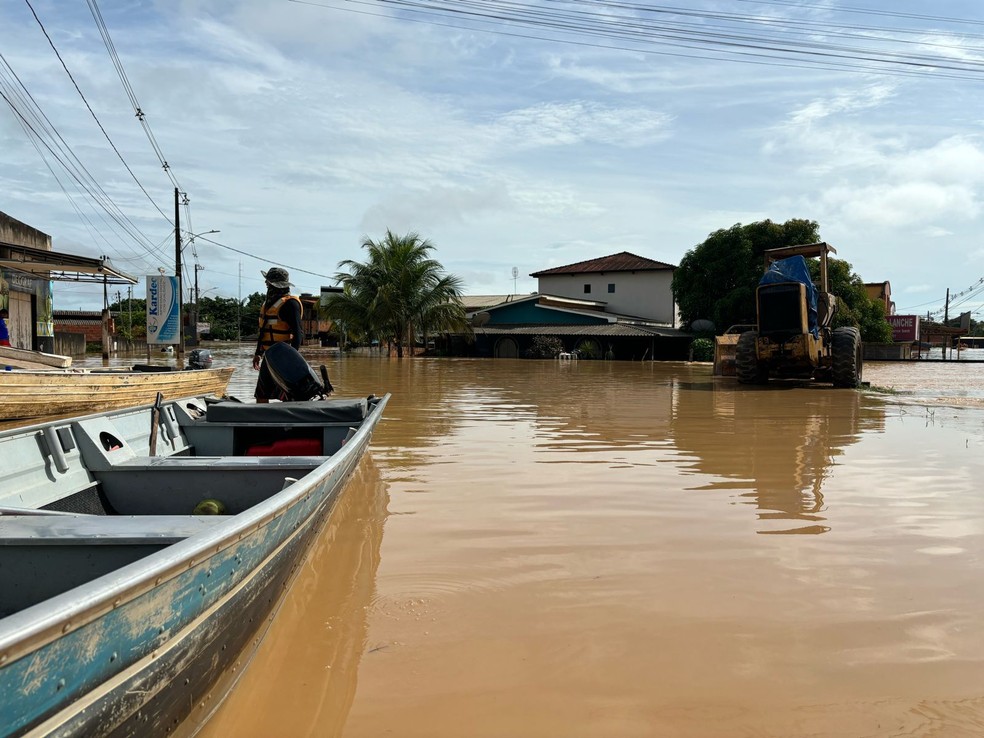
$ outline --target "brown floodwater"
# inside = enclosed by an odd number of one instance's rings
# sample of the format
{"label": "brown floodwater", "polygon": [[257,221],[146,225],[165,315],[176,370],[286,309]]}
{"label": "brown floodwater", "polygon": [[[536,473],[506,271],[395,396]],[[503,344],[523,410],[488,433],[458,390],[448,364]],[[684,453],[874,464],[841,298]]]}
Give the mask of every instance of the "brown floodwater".
{"label": "brown floodwater", "polygon": [[[857,392],[796,384],[749,387],[711,376],[709,366],[663,363],[337,358],[325,362],[340,396],[392,392],[385,419],[242,679],[200,736],[439,737],[720,736],[976,736],[984,734],[984,497],[984,409],[984,364],[867,364],[865,378],[882,391]],[[248,398],[254,376],[241,355],[231,392]]]}

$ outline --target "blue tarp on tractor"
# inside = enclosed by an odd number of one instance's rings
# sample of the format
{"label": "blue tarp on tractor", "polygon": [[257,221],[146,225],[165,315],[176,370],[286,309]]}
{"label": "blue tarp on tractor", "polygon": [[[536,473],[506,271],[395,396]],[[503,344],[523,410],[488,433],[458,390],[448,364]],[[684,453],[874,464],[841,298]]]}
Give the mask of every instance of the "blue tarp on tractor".
{"label": "blue tarp on tractor", "polygon": [[811,278],[807,262],[803,256],[798,255],[773,262],[760,280],[760,285],[794,282],[798,282],[806,285],[806,290],[808,313],[808,328],[816,339],[819,335],[817,305],[817,290]]}

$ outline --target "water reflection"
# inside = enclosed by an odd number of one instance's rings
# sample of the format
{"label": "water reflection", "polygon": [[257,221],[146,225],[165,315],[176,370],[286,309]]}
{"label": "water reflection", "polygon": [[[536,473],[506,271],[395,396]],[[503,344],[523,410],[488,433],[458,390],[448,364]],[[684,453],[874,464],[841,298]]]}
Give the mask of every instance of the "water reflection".
{"label": "water reflection", "polygon": [[[864,432],[884,428],[884,406],[858,393],[774,382],[766,388],[741,387],[732,380],[711,377],[706,366],[672,363],[554,362],[410,359],[401,361],[378,358],[332,356],[314,361],[326,365],[340,396],[390,392],[394,395],[376,439],[377,458],[398,480],[421,484],[431,478],[434,465],[452,463],[462,443],[477,461],[489,456],[489,467],[503,463],[502,454],[538,465],[575,466],[578,471],[548,472],[550,478],[607,486],[619,480],[609,472],[608,480],[587,473],[592,464],[609,470],[670,464],[678,472],[706,477],[688,489],[727,491],[757,509],[762,534],[821,533],[829,530],[823,486],[840,455]],[[251,345],[213,347],[215,364],[236,366],[229,393],[249,401],[256,378],[250,365]],[[649,494],[643,487],[633,494]]]}
{"label": "water reflection", "polygon": [[[357,690],[359,664],[366,654],[376,652],[367,642],[367,613],[374,596],[389,495],[372,456],[366,456],[338,500],[325,529],[304,564],[250,666],[225,703],[197,735],[218,738],[231,735],[332,737],[341,735]],[[183,726],[186,730],[204,715],[199,713]],[[277,705],[275,712],[257,708],[264,705]]]}
{"label": "water reflection", "polygon": [[883,430],[885,409],[879,402],[864,398],[860,393],[810,386],[773,384],[767,387],[743,387],[731,382],[709,378],[704,382],[678,384],[671,430],[676,448],[692,456],[686,469],[693,474],[709,475],[713,478],[691,490],[735,489],[743,503],[756,506],[759,520],[768,524],[758,532],[765,534],[815,534],[827,532],[824,484],[846,448],[858,441],[862,433]]}

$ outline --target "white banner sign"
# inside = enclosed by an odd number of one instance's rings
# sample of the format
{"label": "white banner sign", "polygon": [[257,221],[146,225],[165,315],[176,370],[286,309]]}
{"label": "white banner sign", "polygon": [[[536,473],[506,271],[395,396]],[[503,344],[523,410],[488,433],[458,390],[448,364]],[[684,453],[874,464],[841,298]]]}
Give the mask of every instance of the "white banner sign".
{"label": "white banner sign", "polygon": [[147,305],[146,316],[147,344],[178,344],[180,337],[180,306],[178,296],[178,278],[174,276],[147,276]]}

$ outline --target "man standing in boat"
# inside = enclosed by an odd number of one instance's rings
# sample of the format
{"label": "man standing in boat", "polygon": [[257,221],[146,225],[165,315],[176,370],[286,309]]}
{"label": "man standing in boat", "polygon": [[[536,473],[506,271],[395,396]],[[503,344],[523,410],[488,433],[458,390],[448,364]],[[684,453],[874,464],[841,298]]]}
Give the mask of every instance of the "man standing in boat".
{"label": "man standing in boat", "polygon": [[302,304],[298,297],[290,294],[291,285],[287,270],[277,267],[273,267],[262,273],[267,287],[267,296],[261,308],[259,320],[259,337],[253,360],[253,368],[260,371],[254,395],[257,403],[267,403],[271,399],[284,399],[283,393],[274,380],[262,356],[269,347],[280,342],[289,343],[294,349],[299,349],[303,340],[303,333],[301,324]]}

